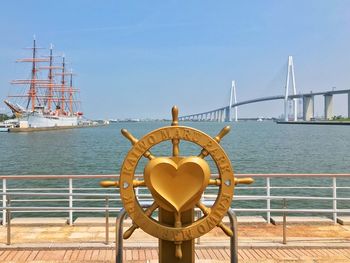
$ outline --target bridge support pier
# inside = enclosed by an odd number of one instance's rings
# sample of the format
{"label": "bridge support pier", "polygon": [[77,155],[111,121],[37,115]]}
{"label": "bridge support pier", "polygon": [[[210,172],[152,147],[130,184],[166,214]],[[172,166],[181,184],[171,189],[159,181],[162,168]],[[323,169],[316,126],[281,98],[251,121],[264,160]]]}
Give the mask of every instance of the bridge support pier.
{"label": "bridge support pier", "polygon": [[348,92],[348,118],[350,118],[350,92]]}
{"label": "bridge support pier", "polygon": [[231,109],[230,111],[231,107],[229,106],[224,110],[225,112],[225,121],[227,122],[231,122]]}
{"label": "bridge support pier", "polygon": [[324,97],[324,118],[327,120],[331,119],[333,116],[333,95],[327,94],[325,94]]}
{"label": "bridge support pier", "polygon": [[307,95],[303,97],[303,120],[306,121],[310,121],[314,116],[314,96],[310,95]]}

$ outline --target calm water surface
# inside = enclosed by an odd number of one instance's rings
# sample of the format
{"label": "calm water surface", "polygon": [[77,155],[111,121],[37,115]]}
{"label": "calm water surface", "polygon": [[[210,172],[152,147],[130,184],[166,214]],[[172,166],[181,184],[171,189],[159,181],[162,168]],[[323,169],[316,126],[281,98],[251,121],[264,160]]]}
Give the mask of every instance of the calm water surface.
{"label": "calm water surface", "polygon": [[[228,154],[236,173],[350,173],[350,126],[280,125],[268,121],[264,122],[243,122],[231,123],[232,131],[222,140],[221,144]],[[7,175],[43,174],[52,175],[75,174],[118,174],[124,157],[130,148],[130,144],[120,133],[120,128],[126,128],[135,136],[139,138],[152,130],[169,124],[169,122],[141,122],[139,123],[118,123],[103,127],[44,132],[22,133],[0,133],[0,175]],[[312,179],[308,180],[292,179],[275,179],[272,185],[323,185],[331,183],[329,179]],[[184,124],[201,130],[214,136],[227,124],[221,123],[188,122]],[[17,188],[28,186],[61,186],[62,182],[40,182],[24,183],[14,182],[10,183],[10,187]],[[316,193],[309,190],[297,189],[291,190],[274,189],[273,195],[307,195]],[[330,202],[317,203],[305,201],[291,202],[290,207],[301,207],[305,205],[310,208],[321,207],[330,208]],[[198,154],[200,149],[192,144],[181,142],[180,149],[184,155]],[[171,153],[171,145],[166,142],[151,150],[156,155],[166,155]],[[243,206],[257,207],[264,205],[260,202],[249,202],[241,201],[234,204],[238,207]],[[317,190],[316,194],[320,196],[331,196],[331,189]],[[85,180],[82,186],[98,187],[97,179],[89,182]],[[349,196],[348,190],[339,190],[339,196]],[[347,180],[338,180],[341,185],[350,185]],[[346,202],[339,202],[339,207],[349,207]],[[257,186],[265,184],[261,179],[254,184]],[[254,194],[264,194],[263,190],[255,190]],[[209,160],[213,172],[216,172],[213,162]],[[237,190],[236,194],[245,194],[245,190]],[[144,161],[140,165],[138,172],[142,172]],[[280,208],[277,200],[273,205]]]}
{"label": "calm water surface", "polygon": [[[228,154],[237,173],[349,173],[350,161],[350,127],[346,126],[286,125],[278,125],[272,122],[252,122],[245,122],[231,123],[232,131],[222,140],[221,144]],[[120,128],[126,128],[138,138],[154,129],[169,124],[166,122],[143,122],[139,123],[119,123],[97,128],[78,129],[44,132],[22,133],[0,133],[0,174],[5,175],[36,174],[113,174],[118,173],[123,159],[130,147],[130,143],[120,134]],[[187,123],[186,125],[194,127],[214,136],[226,124],[220,123]],[[181,150],[184,154],[195,152],[193,146],[183,143]]]}

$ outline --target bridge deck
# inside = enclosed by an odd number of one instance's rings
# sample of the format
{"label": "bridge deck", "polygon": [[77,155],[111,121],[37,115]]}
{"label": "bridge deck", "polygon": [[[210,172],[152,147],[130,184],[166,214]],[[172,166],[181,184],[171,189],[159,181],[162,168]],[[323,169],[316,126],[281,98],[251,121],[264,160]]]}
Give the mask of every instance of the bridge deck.
{"label": "bridge deck", "polygon": [[[331,248],[324,249],[308,248],[309,249],[301,248],[298,249],[294,248],[283,249],[269,248],[239,249],[239,262],[283,262],[287,261],[298,262],[350,262],[350,248],[337,249]],[[0,250],[0,262],[6,263],[7,262],[67,262],[115,262],[115,251],[112,249],[45,249],[41,250],[31,249],[14,249]],[[124,252],[124,262],[132,262],[136,263],[157,262],[158,256],[158,249],[126,249]],[[229,262],[229,250],[221,248],[202,248],[196,250],[196,262]]]}

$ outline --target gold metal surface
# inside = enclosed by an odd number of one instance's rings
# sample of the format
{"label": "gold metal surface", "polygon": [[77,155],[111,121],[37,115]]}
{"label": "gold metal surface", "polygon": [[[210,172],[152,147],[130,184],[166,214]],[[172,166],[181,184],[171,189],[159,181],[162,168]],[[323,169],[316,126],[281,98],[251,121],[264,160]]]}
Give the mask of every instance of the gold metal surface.
{"label": "gold metal surface", "polygon": [[144,174],[145,182],[153,197],[161,207],[176,214],[194,207],[201,197],[203,192],[208,184],[210,176],[210,169],[206,161],[198,157],[192,157],[182,158],[176,157],[170,158],[161,157],[151,160],[144,169]]}
{"label": "gold metal surface", "polygon": [[[187,240],[196,238],[208,232],[214,227],[220,223],[223,217],[230,206],[233,195],[234,183],[233,171],[229,159],[224,151],[221,147],[214,139],[202,132],[189,127],[179,126],[171,126],[158,129],[148,134],[138,141],[129,152],[126,157],[122,166],[120,176],[120,192],[124,206],[130,216],[141,229],[153,236],[170,241]],[[212,157],[219,171],[219,176],[222,183],[219,188],[218,197],[211,209],[211,213],[205,217],[194,222],[193,224],[179,228],[172,227],[161,224],[145,215],[137,199],[133,190],[133,180],[137,164],[145,151],[149,150],[153,146],[167,140],[171,140],[175,138],[190,141],[206,149]],[[174,188],[181,190],[174,185]]]}
{"label": "gold metal surface", "polygon": [[[235,185],[240,183],[247,184],[254,182],[252,178],[234,178],[233,170],[229,159],[219,143],[230,130],[229,126],[225,127],[213,138],[206,134],[191,127],[179,126],[178,119],[178,109],[175,105],[172,109],[172,121],[171,125],[154,130],[139,140],[124,128],[120,131],[131,142],[132,147],[125,158],[121,168],[119,182],[103,181],[99,184],[104,187],[119,187],[122,201],[125,209],[133,221],[132,226],[122,235],[125,239],[130,237],[134,231],[138,228],[159,239],[160,253],[160,262],[177,262],[181,263],[194,262],[194,239],[204,235],[216,226],[220,227],[228,236],[233,236],[232,230],[221,221],[231,204]],[[139,202],[135,193],[134,187],[146,186],[150,191],[154,200],[153,204],[148,208],[144,210]],[[204,191],[208,185],[219,186],[217,198],[212,207],[206,207],[200,200]],[[180,156],[180,140],[191,142],[203,148],[198,156]],[[165,141],[170,141],[172,145],[172,156],[164,156],[156,157],[149,152],[152,147]],[[144,168],[143,180],[135,180],[135,173],[139,162],[142,157],[150,159]],[[210,155],[218,170],[219,174],[218,178],[210,178],[211,175],[209,165],[203,158]],[[197,206],[205,215],[194,221],[194,210]],[[154,219],[151,215],[158,209],[159,219]]]}

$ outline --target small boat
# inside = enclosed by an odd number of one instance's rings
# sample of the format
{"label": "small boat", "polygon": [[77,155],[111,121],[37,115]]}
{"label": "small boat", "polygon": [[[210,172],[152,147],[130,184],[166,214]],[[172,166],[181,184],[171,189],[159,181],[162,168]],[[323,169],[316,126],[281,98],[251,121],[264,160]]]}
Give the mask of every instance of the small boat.
{"label": "small boat", "polygon": [[11,129],[13,126],[14,125],[4,123],[0,123],[0,132],[8,132],[10,127]]}

